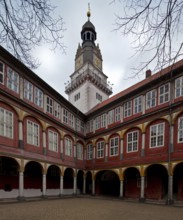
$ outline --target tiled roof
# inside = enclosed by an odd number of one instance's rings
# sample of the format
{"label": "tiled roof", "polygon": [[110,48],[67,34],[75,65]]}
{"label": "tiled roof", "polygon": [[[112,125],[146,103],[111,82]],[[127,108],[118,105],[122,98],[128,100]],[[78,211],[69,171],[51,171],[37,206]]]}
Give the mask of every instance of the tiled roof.
{"label": "tiled roof", "polygon": [[88,115],[95,111],[120,98],[126,95],[131,92],[132,92],[141,87],[155,80],[164,75],[165,75],[171,71],[177,69],[181,67],[183,67],[183,59],[179,61],[168,67],[167,67],[143,80],[136,84],[120,92],[106,100],[98,104],[89,111],[86,115]]}

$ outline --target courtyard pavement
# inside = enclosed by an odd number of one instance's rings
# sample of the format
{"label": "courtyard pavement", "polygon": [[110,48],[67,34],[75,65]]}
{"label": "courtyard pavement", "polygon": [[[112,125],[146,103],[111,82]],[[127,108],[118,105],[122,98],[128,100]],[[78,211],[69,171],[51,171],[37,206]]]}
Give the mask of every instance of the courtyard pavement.
{"label": "courtyard pavement", "polygon": [[51,199],[47,199],[19,202],[1,202],[0,205],[0,220],[120,220],[155,220],[183,220],[183,207],[178,207],[162,205],[156,205],[133,202],[129,202],[116,199],[109,199],[92,197],[86,198],[83,197],[79,198],[71,198]]}

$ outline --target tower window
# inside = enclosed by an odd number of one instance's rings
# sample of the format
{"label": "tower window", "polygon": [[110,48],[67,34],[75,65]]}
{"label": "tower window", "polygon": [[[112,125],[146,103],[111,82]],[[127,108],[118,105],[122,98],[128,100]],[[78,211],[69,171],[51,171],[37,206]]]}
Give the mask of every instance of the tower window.
{"label": "tower window", "polygon": [[102,102],[102,96],[98,93],[96,93],[96,99]]}
{"label": "tower window", "polygon": [[90,34],[91,33],[87,32],[87,40],[90,40]]}
{"label": "tower window", "polygon": [[80,99],[80,93],[79,93],[74,96],[74,100],[75,102]]}

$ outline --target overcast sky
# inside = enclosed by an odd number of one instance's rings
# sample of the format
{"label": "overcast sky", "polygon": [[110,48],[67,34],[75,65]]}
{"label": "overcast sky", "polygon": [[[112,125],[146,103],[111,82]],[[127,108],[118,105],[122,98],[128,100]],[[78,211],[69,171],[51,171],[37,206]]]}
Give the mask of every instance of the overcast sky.
{"label": "overcast sky", "polygon": [[[96,43],[98,43],[103,57],[103,72],[108,76],[108,80],[113,86],[113,95],[141,80],[138,78],[131,78],[132,69],[137,63],[138,58],[131,58],[134,53],[133,49],[131,47],[129,39],[123,37],[119,32],[114,32],[115,14],[122,14],[122,5],[117,1],[114,3],[110,4],[112,0],[93,0],[87,1],[83,0],[52,0],[53,4],[58,7],[56,11],[64,20],[66,29],[64,33],[63,43],[66,45],[66,54],[63,54],[62,51],[58,51],[54,52],[49,50],[49,45],[45,45],[42,47],[35,48],[35,57],[38,58],[41,64],[39,68],[33,71],[37,74],[51,86],[67,99],[64,82],[65,83],[71,78],[69,77],[74,71],[74,61],[78,43],[82,42],[80,34],[83,25],[87,20],[88,2],[90,2],[91,14],[90,20],[94,25],[96,29],[97,35]],[[140,78],[143,79],[144,75]]]}

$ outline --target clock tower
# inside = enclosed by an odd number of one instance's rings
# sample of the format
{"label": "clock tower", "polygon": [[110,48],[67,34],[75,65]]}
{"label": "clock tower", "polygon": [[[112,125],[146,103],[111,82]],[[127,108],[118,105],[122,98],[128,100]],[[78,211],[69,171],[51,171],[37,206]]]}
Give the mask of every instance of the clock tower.
{"label": "clock tower", "polygon": [[96,105],[101,102],[109,98],[112,93],[112,88],[107,82],[107,76],[103,73],[102,66],[102,56],[99,48],[99,44],[96,45],[95,42],[97,38],[97,34],[95,30],[95,26],[91,23],[90,18],[90,11],[87,12],[88,21],[83,25],[81,33],[82,45],[79,44],[78,47],[75,58],[75,69],[74,73],[70,76],[71,82],[66,86],[65,91],[68,96],[70,102],[84,113],[86,113]]}

